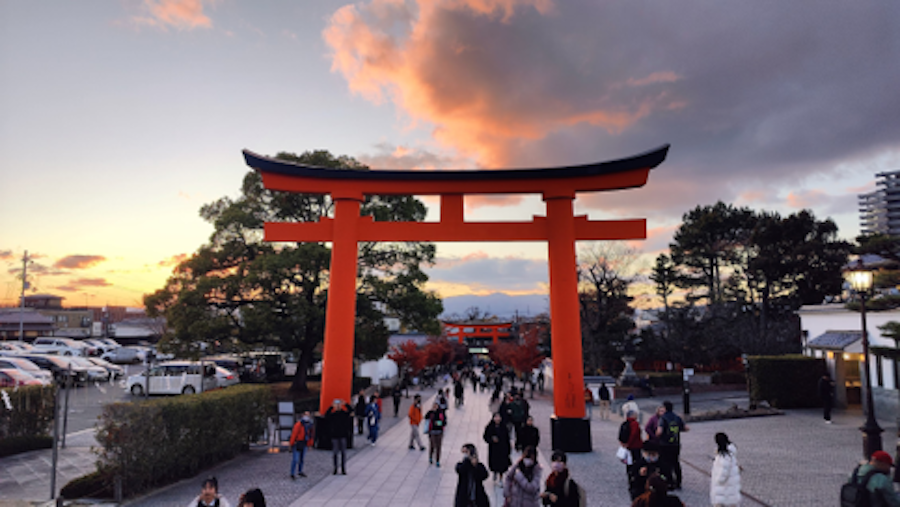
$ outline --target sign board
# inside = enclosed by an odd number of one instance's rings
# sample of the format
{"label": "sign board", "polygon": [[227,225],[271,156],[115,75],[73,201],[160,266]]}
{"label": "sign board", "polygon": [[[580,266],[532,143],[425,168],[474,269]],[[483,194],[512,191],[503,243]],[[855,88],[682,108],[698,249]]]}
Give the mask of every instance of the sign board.
{"label": "sign board", "polygon": [[684,368],[683,371],[683,377],[685,381],[689,380],[690,377],[694,375],[694,369],[692,368]]}

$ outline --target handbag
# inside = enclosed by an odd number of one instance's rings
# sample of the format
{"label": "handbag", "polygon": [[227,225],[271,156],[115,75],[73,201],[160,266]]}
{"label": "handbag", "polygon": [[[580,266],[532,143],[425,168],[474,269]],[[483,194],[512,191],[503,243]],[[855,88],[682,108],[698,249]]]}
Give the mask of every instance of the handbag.
{"label": "handbag", "polygon": [[625,448],[620,446],[616,453],[616,457],[624,464],[628,465],[632,465],[633,459],[632,454]]}

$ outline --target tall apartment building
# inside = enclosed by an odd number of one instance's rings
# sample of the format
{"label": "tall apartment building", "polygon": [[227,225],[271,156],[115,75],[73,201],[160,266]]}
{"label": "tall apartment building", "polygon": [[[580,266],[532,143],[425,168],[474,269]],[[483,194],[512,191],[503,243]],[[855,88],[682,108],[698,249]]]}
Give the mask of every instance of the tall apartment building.
{"label": "tall apartment building", "polygon": [[866,194],[860,194],[858,198],[861,226],[861,233],[866,234],[884,234],[900,236],[900,171],[893,171],[876,174],[876,183],[877,189],[873,192]]}

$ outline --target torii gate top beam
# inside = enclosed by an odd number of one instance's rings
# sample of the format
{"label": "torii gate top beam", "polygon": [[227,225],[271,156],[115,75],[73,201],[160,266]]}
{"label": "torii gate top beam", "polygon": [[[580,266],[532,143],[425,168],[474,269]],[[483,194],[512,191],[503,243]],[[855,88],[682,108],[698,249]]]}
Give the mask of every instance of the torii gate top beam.
{"label": "torii gate top beam", "polygon": [[483,170],[354,170],[325,168],[292,163],[261,156],[247,150],[243,151],[247,165],[261,172],[265,187],[273,190],[332,195],[337,198],[367,195],[511,194],[526,193],[542,194],[546,197],[574,196],[576,192],[603,191],[639,187],[645,185],[650,170],[661,164],[665,159],[669,148],[668,144],[654,150],[628,158],[585,165],[535,169]]}

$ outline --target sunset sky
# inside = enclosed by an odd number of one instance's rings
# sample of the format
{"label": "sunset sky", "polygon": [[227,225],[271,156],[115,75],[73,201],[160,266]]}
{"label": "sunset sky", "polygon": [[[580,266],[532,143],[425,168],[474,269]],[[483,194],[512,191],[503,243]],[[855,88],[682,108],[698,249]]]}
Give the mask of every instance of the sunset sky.
{"label": "sunset sky", "polygon": [[[99,2],[0,0],[0,305],[16,304],[23,251],[34,255],[30,281],[37,292],[66,296],[65,305],[141,305],[142,294],[161,288],[174,265],[206,242],[213,228],[198,216],[199,206],[224,196],[237,196],[246,167],[241,149],[269,155],[319,149],[352,156],[374,168],[501,168],[570,165],[626,157],[671,142],[669,158],[640,190],[579,196],[575,209],[594,218],[647,218],[649,239],[634,244],[650,257],[666,248],[684,211],[719,200],[787,214],[805,208],[835,220],[847,240],[859,233],[856,194],[874,189],[874,174],[900,168],[900,2],[753,1],[403,0],[344,1],[134,0]],[[546,293],[545,244],[440,244],[429,286],[444,295]],[[538,196],[467,199],[468,220],[527,220],[545,210]]]}

